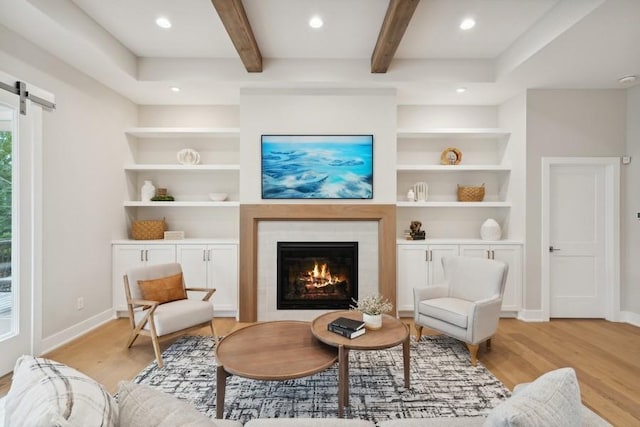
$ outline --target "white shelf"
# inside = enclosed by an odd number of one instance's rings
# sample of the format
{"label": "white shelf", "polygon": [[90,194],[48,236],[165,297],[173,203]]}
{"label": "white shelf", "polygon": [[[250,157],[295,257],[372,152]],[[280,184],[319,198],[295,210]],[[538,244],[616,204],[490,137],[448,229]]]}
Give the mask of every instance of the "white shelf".
{"label": "white shelf", "polygon": [[400,164],[396,166],[396,170],[400,172],[438,172],[453,173],[467,171],[480,171],[493,172],[497,171],[508,172],[512,169],[508,166],[498,165],[444,165],[422,164]]}
{"label": "white shelf", "polygon": [[154,201],[150,202],[134,201],[124,201],[124,207],[239,207],[240,203],[237,201],[224,201],[220,202],[210,201]]}
{"label": "white shelf", "polygon": [[228,171],[240,171],[240,164],[203,164],[193,165],[171,164],[129,164],[124,167],[125,170],[130,171]]}
{"label": "white shelf", "polygon": [[238,137],[240,133],[240,128],[212,128],[208,127],[198,128],[172,127],[136,127],[134,128],[125,129],[125,134],[140,138],[177,138],[175,137],[186,138],[190,137],[197,138],[213,138]]}
{"label": "white shelf", "polygon": [[409,208],[452,208],[450,207],[459,208],[509,208],[513,205],[509,202],[494,201],[472,202],[444,201],[408,202],[410,201],[400,201],[396,202],[396,207]]}
{"label": "white shelf", "polygon": [[450,128],[418,129],[413,129],[399,128],[396,133],[398,138],[402,139],[403,138],[496,138],[505,137],[511,135],[509,130],[498,128]]}

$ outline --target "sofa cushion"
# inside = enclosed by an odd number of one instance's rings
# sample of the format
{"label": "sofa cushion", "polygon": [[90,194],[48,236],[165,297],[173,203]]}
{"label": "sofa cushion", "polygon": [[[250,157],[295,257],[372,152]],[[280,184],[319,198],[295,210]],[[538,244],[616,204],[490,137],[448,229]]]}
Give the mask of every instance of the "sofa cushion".
{"label": "sofa cushion", "polygon": [[13,373],[12,384],[5,401],[5,424],[12,426],[95,426],[114,427],[118,425],[118,405],[101,385],[87,376],[72,368],[51,360],[29,356],[22,356],[17,360]]}
{"label": "sofa cushion", "polygon": [[541,376],[533,382],[520,389],[510,398],[493,409],[486,419],[485,426],[530,426],[561,427],[582,426],[583,420],[581,399],[579,387],[575,372],[572,368],[561,368],[547,373]]}
{"label": "sofa cushion", "polygon": [[138,283],[143,299],[152,301],[156,301],[161,304],[177,300],[186,299],[187,295],[183,285],[183,277],[182,273],[169,276],[150,280],[139,280]]}
{"label": "sofa cushion", "polygon": [[243,425],[237,421],[212,419],[197,410],[190,404],[175,397],[147,386],[125,381],[119,382],[118,401],[121,427],[170,427],[177,426],[202,427],[240,427]]}

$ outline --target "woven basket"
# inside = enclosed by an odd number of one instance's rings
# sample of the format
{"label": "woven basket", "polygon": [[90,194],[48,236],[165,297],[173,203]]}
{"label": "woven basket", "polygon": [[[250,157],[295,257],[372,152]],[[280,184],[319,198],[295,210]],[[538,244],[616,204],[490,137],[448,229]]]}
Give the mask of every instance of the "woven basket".
{"label": "woven basket", "polygon": [[458,201],[465,202],[470,202],[474,201],[476,202],[484,200],[485,191],[484,184],[481,186],[462,186],[458,185],[457,192]]}
{"label": "woven basket", "polygon": [[145,220],[133,221],[131,231],[133,239],[138,240],[147,240],[164,239],[164,233],[166,230],[166,224],[164,219],[160,220]]}

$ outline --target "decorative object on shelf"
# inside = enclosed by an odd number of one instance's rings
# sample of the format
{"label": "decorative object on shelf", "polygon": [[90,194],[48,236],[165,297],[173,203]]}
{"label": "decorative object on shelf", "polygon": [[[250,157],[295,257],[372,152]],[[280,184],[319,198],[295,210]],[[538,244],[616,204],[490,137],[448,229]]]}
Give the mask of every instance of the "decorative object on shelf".
{"label": "decorative object on shelf", "polygon": [[456,165],[460,164],[462,157],[462,152],[457,148],[453,147],[449,147],[442,151],[440,161],[441,165]]}
{"label": "decorative object on shelf", "polygon": [[144,202],[149,202],[155,195],[156,189],[151,180],[145,180],[144,183],[141,188],[141,200]]}
{"label": "decorative object on shelf", "polygon": [[228,195],[227,193],[209,193],[209,198],[213,201],[223,201],[227,199]]}
{"label": "decorative object on shelf", "polygon": [[410,229],[409,240],[425,240],[426,234],[425,230],[421,230],[422,224],[420,221],[412,221],[410,225]]}
{"label": "decorative object on shelf", "polygon": [[415,194],[415,192],[413,188],[410,188],[407,193],[407,197],[406,195],[407,201],[413,202],[416,201]]}
{"label": "decorative object on shelf", "polygon": [[380,329],[382,326],[382,314],[386,313],[391,311],[393,307],[389,300],[380,295],[371,295],[359,300],[352,299],[355,304],[351,306],[351,309],[361,312],[363,315],[363,320],[365,324],[365,328],[372,330]]}
{"label": "decorative object on shelf", "polygon": [[480,231],[480,235],[482,240],[490,240],[495,241],[501,239],[501,228],[498,222],[491,218],[484,221],[481,227]]}
{"label": "decorative object on shelf", "polygon": [[181,149],[177,154],[177,159],[180,164],[187,165],[197,165],[200,161],[200,154],[193,149],[189,148]]}
{"label": "decorative object on shelf", "polygon": [[419,182],[414,184],[413,188],[415,196],[416,201],[420,202],[424,202],[427,200],[428,196],[428,184],[425,182]]}
{"label": "decorative object on shelf", "polygon": [[465,202],[476,202],[483,201],[485,193],[484,183],[480,186],[457,186],[457,193],[458,201]]}
{"label": "decorative object on shelf", "polygon": [[261,135],[262,181],[262,199],[373,199],[373,135]]}
{"label": "decorative object on shelf", "polygon": [[184,231],[165,231],[164,234],[164,239],[167,240],[183,240],[185,236],[185,235]]}
{"label": "decorative object on shelf", "polygon": [[167,189],[165,188],[157,188],[155,194],[155,196],[151,198],[151,201],[175,201],[174,197],[170,195],[167,194]]}
{"label": "decorative object on shelf", "polygon": [[136,240],[155,240],[164,238],[164,233],[167,227],[164,218],[161,220],[141,220],[133,221],[131,229],[132,238]]}

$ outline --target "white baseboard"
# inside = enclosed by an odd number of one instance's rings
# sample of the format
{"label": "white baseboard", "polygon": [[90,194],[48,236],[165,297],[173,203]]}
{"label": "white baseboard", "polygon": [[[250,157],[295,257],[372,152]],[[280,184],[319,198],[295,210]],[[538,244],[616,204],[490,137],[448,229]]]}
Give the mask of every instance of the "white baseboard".
{"label": "white baseboard", "polygon": [[620,314],[620,320],[627,323],[640,327],[640,314],[628,311],[621,311]]}
{"label": "white baseboard", "polygon": [[113,310],[110,309],[93,316],[83,321],[64,330],[42,339],[39,346],[35,347],[35,354],[40,355],[49,352],[94,329],[115,318]]}
{"label": "white baseboard", "polygon": [[542,310],[529,310],[523,309],[518,312],[517,319],[527,322],[542,322],[547,321],[543,316]]}

